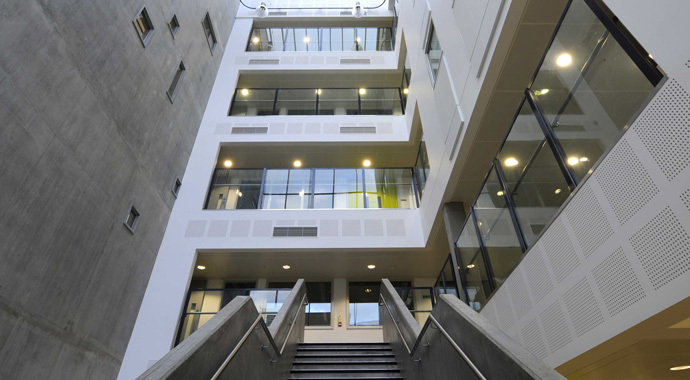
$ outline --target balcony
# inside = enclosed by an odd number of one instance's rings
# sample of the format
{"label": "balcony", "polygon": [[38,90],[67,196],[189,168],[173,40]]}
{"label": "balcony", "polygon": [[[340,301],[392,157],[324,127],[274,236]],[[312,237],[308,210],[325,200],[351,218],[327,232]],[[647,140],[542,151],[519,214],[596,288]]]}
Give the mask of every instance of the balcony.
{"label": "balcony", "polygon": [[269,28],[253,28],[246,50],[250,52],[258,51],[271,52],[281,51],[294,52],[312,52],[316,51],[331,52],[364,51],[394,51],[394,34],[393,27],[271,27]]}
{"label": "balcony", "polygon": [[359,209],[363,208],[376,209],[413,209],[418,207],[420,190],[413,168],[309,168],[307,169],[219,169],[215,170],[205,206],[206,210],[263,209]]}

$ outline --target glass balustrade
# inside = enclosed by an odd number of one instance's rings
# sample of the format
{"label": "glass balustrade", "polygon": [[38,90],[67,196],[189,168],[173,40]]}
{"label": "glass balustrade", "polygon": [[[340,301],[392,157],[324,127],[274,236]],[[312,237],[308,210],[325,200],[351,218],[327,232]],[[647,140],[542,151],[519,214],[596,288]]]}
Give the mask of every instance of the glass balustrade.
{"label": "glass balustrade", "polygon": [[236,90],[230,107],[229,116],[307,115],[394,115],[398,116],[404,114],[404,99],[407,94],[403,95],[403,91],[408,92],[407,88],[392,87],[388,88],[353,88],[293,89],[289,88],[273,89],[257,89],[241,88]]}
{"label": "glass balustrade", "polygon": [[636,113],[653,92],[663,77],[648,56],[627,34],[622,27],[592,0],[573,0],[567,9],[551,43],[518,111],[470,212],[456,244],[458,265],[466,298],[471,307],[480,311],[494,291],[503,284],[529,248],[534,245],[576,188],[620,138]]}
{"label": "glass balustrade", "polygon": [[253,28],[246,51],[294,51],[300,52],[321,51],[345,52],[354,51],[392,51],[394,47],[394,35],[392,27],[338,27],[334,28],[322,27],[274,27],[270,28]]}
{"label": "glass balustrade", "polygon": [[207,200],[205,209],[218,210],[241,209],[340,209],[375,208],[413,209],[418,207],[418,195],[420,188],[415,180],[413,168],[315,168],[311,169],[215,169]]}
{"label": "glass balustrade", "polygon": [[270,325],[292,289],[254,289],[230,288],[228,289],[191,289],[188,294],[188,298],[181,321],[178,335],[177,344],[181,342],[203,325],[214,316],[237,296],[247,296],[251,297],[259,313],[264,319],[267,325]]}

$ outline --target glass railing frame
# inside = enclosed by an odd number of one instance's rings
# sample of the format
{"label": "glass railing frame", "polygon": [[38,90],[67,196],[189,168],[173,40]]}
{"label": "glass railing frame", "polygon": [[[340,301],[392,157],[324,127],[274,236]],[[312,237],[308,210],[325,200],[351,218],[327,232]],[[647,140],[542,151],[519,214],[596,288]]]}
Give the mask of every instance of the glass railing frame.
{"label": "glass railing frame", "polygon": [[[353,52],[394,52],[396,48],[395,42],[395,36],[397,24],[397,14],[394,19],[394,25],[390,26],[363,26],[341,27],[307,26],[303,27],[299,26],[272,27],[252,27],[246,44],[245,51],[250,53],[259,52],[288,52],[292,53],[296,52],[300,53],[311,52],[344,52],[348,53]],[[340,41],[343,45],[343,50],[323,50],[323,29],[354,29],[354,34],[355,38],[354,42],[355,46],[363,46],[360,41],[355,40],[359,37],[356,30],[363,28],[388,29],[391,37],[390,41],[391,49],[389,50],[360,50],[344,50],[344,39]],[[318,29],[318,41],[316,42],[317,50],[308,50],[304,51],[290,50],[286,50],[287,42],[285,34],[281,32],[282,42],[282,50],[250,50],[253,40],[254,32],[258,29],[281,29],[281,31],[287,29]],[[380,40],[376,39],[377,43],[386,40]]]}
{"label": "glass railing frame", "polygon": [[[359,90],[362,88],[337,88],[333,87],[313,88],[236,88],[234,92],[228,112],[228,116],[233,117],[247,117],[248,115],[233,115],[232,114],[237,99],[238,93],[244,90],[274,90],[275,94],[273,100],[271,115],[249,115],[251,117],[279,116],[305,117],[306,116],[404,116],[406,103],[405,95],[400,87],[367,87],[366,90],[397,90],[401,109],[401,115],[374,115],[362,113],[362,95]],[[319,115],[319,91],[323,90],[355,90],[357,94],[358,108],[358,113],[355,115]],[[314,115],[284,115],[276,114],[276,106],[278,102],[278,95],[280,90],[312,90],[315,94]]]}
{"label": "glass railing frame", "polygon": [[[554,31],[527,87],[524,92],[524,96],[511,121],[510,126],[483,180],[478,193],[469,209],[469,213],[464,222],[461,232],[471,223],[474,227],[486,269],[491,292],[486,298],[485,304],[489,302],[499,287],[496,283],[491,262],[478,222],[475,210],[476,204],[487,182],[492,171],[496,170],[498,179],[522,252],[521,258],[515,262],[509,273],[512,273],[524,258],[527,251],[536,244],[580,188],[579,184],[586,180],[597,168],[615,145],[614,143],[603,151],[597,162],[593,165],[586,175],[581,178],[567,165],[566,155],[552,126],[546,119],[539,103],[532,90],[533,83],[543,65],[548,53],[554,42],[573,1],[569,0],[562,13]],[[528,102],[533,115],[537,120],[549,148],[552,152],[571,193],[529,245],[518,217],[513,196],[508,186],[501,162],[498,158],[506,143],[525,102]],[[647,100],[648,101],[660,87],[666,77],[656,67],[647,55],[641,52],[641,47],[633,39],[628,37],[627,33],[596,0],[582,0],[619,44],[654,87]],[[467,284],[462,271],[458,270],[458,275],[461,282],[461,293],[465,295],[465,302],[468,303]],[[457,245],[457,240],[454,244],[456,259],[460,268],[464,267]],[[621,131],[616,141],[621,139],[629,127],[629,123]],[[520,177],[530,168],[526,166]],[[572,87],[569,95],[573,93]]]}
{"label": "glass railing frame", "polygon": [[[205,211],[214,211],[257,210],[354,210],[358,208],[348,208],[342,209],[334,208],[328,209],[314,208],[314,196],[323,194],[315,192],[315,174],[316,170],[361,170],[360,174],[362,181],[363,209],[376,210],[376,209],[389,210],[394,209],[381,207],[375,208],[370,208],[367,195],[366,186],[365,170],[409,170],[411,175],[409,184],[412,188],[414,197],[414,209],[419,209],[421,201],[419,184],[418,185],[414,167],[328,167],[324,168],[214,168],[208,188],[203,209]],[[205,208],[209,203],[210,197],[213,187],[213,180],[218,170],[263,170],[262,179],[259,191],[259,199],[256,209],[219,209]],[[272,169],[281,170],[311,170],[310,192],[304,194],[309,196],[309,207],[302,209],[264,209],[263,205],[265,193],[266,175],[267,171]],[[396,208],[400,210],[405,210],[408,208]],[[286,196],[291,193],[285,193]]]}

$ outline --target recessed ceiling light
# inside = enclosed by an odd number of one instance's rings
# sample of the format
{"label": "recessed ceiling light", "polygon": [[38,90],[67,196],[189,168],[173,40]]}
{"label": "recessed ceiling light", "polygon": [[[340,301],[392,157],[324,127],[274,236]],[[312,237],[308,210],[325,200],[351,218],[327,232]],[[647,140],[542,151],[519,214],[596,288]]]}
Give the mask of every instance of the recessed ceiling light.
{"label": "recessed ceiling light", "polygon": [[258,37],[254,37],[252,40],[252,41],[254,44],[258,44],[260,42],[260,38]]}
{"label": "recessed ceiling light", "polygon": [[305,192],[304,190],[301,190],[299,193],[300,196],[304,196]]}
{"label": "recessed ceiling light", "polygon": [[561,193],[562,190],[559,188],[555,190],[554,193],[557,194]]}
{"label": "recessed ceiling light", "polygon": [[409,94],[409,88],[404,88],[403,90],[403,94]]}
{"label": "recessed ceiling light", "polygon": [[575,165],[579,163],[580,162],[579,158],[575,157],[571,157],[567,159],[567,163],[570,165]]}
{"label": "recessed ceiling light", "polygon": [[282,268],[286,270],[287,270],[291,268],[290,265],[283,265]]}
{"label": "recessed ceiling light", "polygon": [[475,267],[475,264],[470,264],[466,266],[468,267],[466,268],[471,269]]}
{"label": "recessed ceiling light", "polygon": [[498,191],[497,194],[499,196],[503,196],[504,194],[504,192],[502,191]]}
{"label": "recessed ceiling light", "polygon": [[579,161],[584,162],[586,162],[590,160],[586,157],[581,157],[579,160]]}
{"label": "recessed ceiling light", "polygon": [[654,59],[652,55],[650,54],[648,55],[650,59]]}
{"label": "recessed ceiling light", "polygon": [[310,41],[310,37],[306,36],[308,37],[304,37],[304,39],[303,39],[305,43],[309,43]]}
{"label": "recessed ceiling light", "polygon": [[506,166],[510,166],[509,167],[518,165],[519,161],[516,159],[512,157],[508,158],[504,161],[504,162]]}
{"label": "recessed ceiling light", "polygon": [[367,91],[366,90],[365,88],[360,88],[359,90],[359,94],[361,95],[365,95]]}
{"label": "recessed ceiling light", "polygon": [[366,268],[371,269],[375,269],[376,266],[372,264],[370,264],[366,266],[368,267]]}
{"label": "recessed ceiling light", "polygon": [[247,89],[242,89],[241,92],[242,95],[247,96],[249,94],[249,90]]}
{"label": "recessed ceiling light", "polygon": [[356,40],[357,43],[361,42],[361,38],[359,37],[357,37]]}
{"label": "recessed ceiling light", "polygon": [[367,159],[363,161],[363,166],[366,167],[370,167],[371,165],[371,161]]}
{"label": "recessed ceiling light", "polygon": [[371,293],[372,291],[372,289],[368,288],[366,289],[365,290],[366,293]]}
{"label": "recessed ceiling light", "polygon": [[240,197],[244,196],[243,195],[242,192],[239,192],[238,195]]}
{"label": "recessed ceiling light", "polygon": [[316,92],[316,94],[321,95],[322,94],[322,90],[321,89],[317,89]]}
{"label": "recessed ceiling light", "polygon": [[301,161],[300,160],[296,160],[293,162],[293,166],[296,167],[301,167],[302,165]]}
{"label": "recessed ceiling light", "polygon": [[558,66],[563,67],[570,65],[572,62],[572,57],[569,53],[564,53],[560,55],[557,58],[556,62]]}
{"label": "recessed ceiling light", "polygon": [[205,270],[206,268],[206,267],[202,265],[198,265],[197,268],[197,269],[201,270]]}
{"label": "recessed ceiling light", "polygon": [[684,366],[680,366],[672,367],[669,369],[672,371],[677,371],[686,370],[690,369],[690,365],[682,365]]}
{"label": "recessed ceiling light", "polygon": [[535,91],[535,95],[544,95],[548,93],[549,91],[549,89],[541,89],[543,90],[539,90]]}
{"label": "recessed ceiling light", "polygon": [[227,167],[231,167],[233,163],[232,162],[231,160],[228,160],[224,161],[224,166]]}

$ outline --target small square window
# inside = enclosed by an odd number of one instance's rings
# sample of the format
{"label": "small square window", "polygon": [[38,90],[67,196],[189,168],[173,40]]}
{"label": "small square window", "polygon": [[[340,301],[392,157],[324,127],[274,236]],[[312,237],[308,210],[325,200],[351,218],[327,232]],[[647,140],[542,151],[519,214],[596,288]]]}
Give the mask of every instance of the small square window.
{"label": "small square window", "polygon": [[182,185],[181,179],[177,178],[176,179],[172,189],[172,192],[176,198],[177,198],[180,189]]}
{"label": "small square window", "polygon": [[138,224],[139,218],[140,218],[140,214],[137,209],[133,206],[131,206],[128,214],[124,222],[124,224],[132,234],[135,230]]}
{"label": "small square window", "polygon": [[136,17],[133,19],[133,23],[143,46],[145,47],[150,40],[154,32],[154,28],[148,13],[145,6],[138,13]]}
{"label": "small square window", "polygon": [[210,14],[207,12],[202,22],[203,27],[206,38],[212,53],[213,53],[217,44],[217,40],[215,32],[210,18]]}
{"label": "small square window", "polygon": [[173,37],[174,39],[180,28],[180,25],[176,16],[177,15],[173,15],[172,18],[168,24],[170,30]]}
{"label": "small square window", "polygon": [[166,92],[171,102],[173,102],[174,99],[186,69],[183,62],[181,61],[173,77],[171,84],[169,88]]}
{"label": "small square window", "polygon": [[432,22],[430,20],[430,27],[425,48],[425,52],[427,56],[431,73],[431,78],[432,84],[435,84],[436,78],[437,77],[441,61],[442,54],[442,50],[440,44],[435,28]]}

